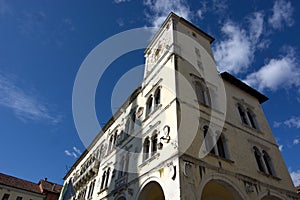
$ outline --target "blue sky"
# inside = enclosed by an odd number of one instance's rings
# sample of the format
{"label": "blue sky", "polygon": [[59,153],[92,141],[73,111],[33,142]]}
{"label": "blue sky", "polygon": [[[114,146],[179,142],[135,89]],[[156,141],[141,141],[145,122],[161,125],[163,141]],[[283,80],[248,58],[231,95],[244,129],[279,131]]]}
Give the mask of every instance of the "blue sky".
{"label": "blue sky", "polygon": [[[262,105],[290,172],[296,184],[300,184],[300,160],[298,155],[300,150],[300,81],[299,52],[300,42],[298,38],[300,32],[299,21],[300,2],[283,0],[267,1],[250,0],[241,2],[236,0],[189,1],[179,0],[148,0],[58,1],[32,1],[0,0],[0,131],[1,135],[0,156],[0,172],[12,175],[35,182],[45,177],[54,182],[60,183],[67,170],[84,150],[73,121],[72,110],[72,91],[76,74],[82,62],[92,49],[107,38],[125,30],[147,26],[159,26],[170,11],[174,11],[214,37],[213,48],[219,71],[228,71],[264,93],[271,99]],[[128,53],[116,60],[105,73],[98,86],[96,97],[96,109],[101,126],[112,116],[110,97],[114,86],[123,73],[144,62],[142,50]]]}

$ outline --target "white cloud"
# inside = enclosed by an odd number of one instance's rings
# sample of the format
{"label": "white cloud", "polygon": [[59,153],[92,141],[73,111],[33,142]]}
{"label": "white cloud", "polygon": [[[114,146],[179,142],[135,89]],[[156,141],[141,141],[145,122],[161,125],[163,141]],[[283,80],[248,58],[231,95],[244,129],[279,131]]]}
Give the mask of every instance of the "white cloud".
{"label": "white cloud", "polygon": [[274,122],[274,127],[277,128],[283,125],[284,125],[289,128],[300,128],[300,118],[298,117],[292,116],[291,118],[286,120],[282,122]]}
{"label": "white cloud", "polygon": [[7,0],[0,0],[0,16],[9,15],[11,15],[13,13],[12,10],[11,6],[9,5]]}
{"label": "white cloud", "polygon": [[264,16],[262,12],[255,12],[247,17],[248,24],[247,29],[242,28],[241,25],[236,24],[230,21],[224,24],[221,30],[225,36],[225,40],[216,43],[213,49],[215,53],[214,53],[217,64],[219,71],[227,71],[238,74],[238,73],[245,72],[253,61],[255,51],[259,48],[263,48],[268,45],[266,41],[264,45],[258,47],[257,45],[263,33],[264,27]]}
{"label": "white cloud", "polygon": [[276,0],[273,7],[273,14],[269,19],[268,21],[271,26],[275,29],[282,29],[284,25],[285,24],[290,27],[291,26],[294,24],[294,21],[292,17],[293,11],[294,10],[291,4],[291,2],[282,0]]}
{"label": "white cloud", "polygon": [[75,158],[77,158],[78,157],[75,152],[72,152],[72,156]]}
{"label": "white cloud", "polygon": [[294,171],[290,173],[292,179],[295,186],[296,186],[300,185],[300,170],[296,170],[298,171]]}
{"label": "white cloud", "polygon": [[200,9],[197,11],[197,16],[201,19],[205,18],[204,17],[204,11]]}
{"label": "white cloud", "polygon": [[76,153],[80,155],[81,153],[81,152],[78,148],[74,146],[73,149]]}
{"label": "white cloud", "polygon": [[72,153],[67,150],[65,150],[65,154],[69,156],[72,156]]}
{"label": "white cloud", "polygon": [[293,144],[296,145],[300,143],[299,138],[298,140],[297,138],[293,140]]}
{"label": "white cloud", "polygon": [[151,24],[155,27],[160,27],[170,12],[173,12],[182,17],[188,20],[190,20],[192,14],[189,7],[185,1],[181,0],[145,0],[144,3],[148,8],[150,12],[147,17]]}
{"label": "white cloud", "polygon": [[131,0],[114,0],[115,3],[119,3],[128,2]]}
{"label": "white cloud", "polygon": [[282,124],[282,122],[280,122],[274,121],[273,126],[273,127],[277,128],[281,126]]}
{"label": "white cloud", "polygon": [[17,85],[13,78],[3,74],[2,75],[0,71],[0,106],[3,106],[13,110],[17,117],[23,121],[30,120],[36,121],[41,120],[45,120],[55,124],[60,122],[60,117],[55,117],[51,115],[48,106],[40,101],[38,99],[35,94],[31,94],[30,92],[26,91]]}
{"label": "white cloud", "polygon": [[256,46],[257,46],[257,49],[261,50],[266,49],[270,46],[271,42],[271,40],[269,39],[263,39],[259,41]]}
{"label": "white cloud", "polygon": [[228,8],[228,4],[227,0],[212,0],[208,1],[206,0],[202,0],[198,3],[200,6],[200,7],[196,12],[196,17],[197,15],[200,19],[204,19],[204,15],[209,12],[217,15],[221,18],[223,18],[224,17],[226,13]]}
{"label": "white cloud", "polygon": [[298,68],[297,62],[294,53],[294,49],[289,48],[287,54],[278,58],[271,59],[267,64],[263,66],[256,72],[249,74],[246,78],[245,82],[252,86],[256,87],[261,91],[265,89],[269,89],[272,91],[276,91],[279,87],[283,87],[288,88],[292,86],[296,86],[296,87],[300,86],[300,68]]}
{"label": "white cloud", "polygon": [[227,0],[213,0],[212,3],[212,11],[216,13],[216,14],[220,14],[221,15],[225,13],[228,7],[227,2]]}
{"label": "white cloud", "polygon": [[282,151],[283,151],[284,146],[283,145],[279,145],[279,150]]}
{"label": "white cloud", "polygon": [[197,16],[201,19],[205,18],[204,17],[204,14],[209,11],[207,4],[209,3],[206,1],[202,1],[200,2],[201,6],[200,9],[196,12]]}
{"label": "white cloud", "polygon": [[264,25],[264,16],[262,12],[256,12],[254,13],[248,17],[250,25],[249,24],[250,36],[249,34],[250,40],[256,44],[258,40],[263,33]]}
{"label": "white cloud", "polygon": [[117,23],[119,27],[123,27],[125,23],[123,18],[119,18],[116,20],[116,24]]}
{"label": "white cloud", "polygon": [[243,70],[248,68],[249,64],[252,62],[253,56],[253,51],[251,43],[249,39],[246,34],[246,30],[242,29],[237,25],[231,22],[227,22],[222,28],[221,30],[227,38],[223,41],[217,42],[214,48],[214,53],[218,68],[221,71],[227,71],[235,73],[238,73]]}
{"label": "white cloud", "polygon": [[73,149],[75,151],[64,150],[66,151],[64,151],[67,156],[74,157],[75,159],[79,157],[81,153],[81,152],[78,148],[74,146]]}
{"label": "white cloud", "polygon": [[291,118],[285,121],[284,122],[285,125],[290,128],[294,127],[296,128],[300,128],[300,118],[298,117],[291,117]]}

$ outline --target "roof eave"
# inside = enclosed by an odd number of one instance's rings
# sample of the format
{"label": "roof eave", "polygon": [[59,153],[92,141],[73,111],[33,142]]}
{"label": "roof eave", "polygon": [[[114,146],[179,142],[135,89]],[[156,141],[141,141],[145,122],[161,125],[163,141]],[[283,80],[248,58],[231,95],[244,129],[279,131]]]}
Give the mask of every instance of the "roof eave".
{"label": "roof eave", "polygon": [[223,79],[226,80],[232,84],[246,92],[257,99],[259,102],[261,104],[268,100],[269,98],[252,87],[248,85],[242,81],[230,74],[231,73],[225,72],[223,72],[220,74]]}

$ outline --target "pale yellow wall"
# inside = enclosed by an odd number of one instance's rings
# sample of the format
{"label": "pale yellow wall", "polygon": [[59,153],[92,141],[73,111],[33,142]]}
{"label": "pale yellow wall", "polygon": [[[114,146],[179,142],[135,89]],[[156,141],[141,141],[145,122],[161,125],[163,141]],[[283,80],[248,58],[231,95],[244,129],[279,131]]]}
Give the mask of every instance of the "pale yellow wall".
{"label": "pale yellow wall", "polygon": [[[229,146],[232,153],[232,160],[236,161],[237,168],[241,168],[240,173],[244,172],[259,180],[287,189],[292,190],[294,189],[290,176],[287,169],[270,128],[262,109],[259,103],[256,99],[228,83],[224,84],[226,85],[228,111],[232,111],[233,112],[228,112],[227,117],[228,123],[226,127],[228,127],[226,133],[228,140]],[[267,151],[272,160],[273,165],[275,170],[276,176],[282,180],[278,181],[272,178],[267,177],[258,173],[257,174],[258,169],[256,163],[253,153],[252,148],[254,145],[258,147]],[[240,99],[244,99],[244,102],[253,106],[253,110],[256,116],[260,131],[248,127],[242,124],[236,106],[236,101],[234,98]]]}
{"label": "pale yellow wall", "polygon": [[9,200],[16,200],[18,196],[22,197],[22,200],[42,200],[46,197],[45,196],[41,194],[37,194],[32,192],[29,192],[15,188],[5,186],[1,185],[0,186],[0,198],[2,199],[4,195],[5,194],[9,194]]}

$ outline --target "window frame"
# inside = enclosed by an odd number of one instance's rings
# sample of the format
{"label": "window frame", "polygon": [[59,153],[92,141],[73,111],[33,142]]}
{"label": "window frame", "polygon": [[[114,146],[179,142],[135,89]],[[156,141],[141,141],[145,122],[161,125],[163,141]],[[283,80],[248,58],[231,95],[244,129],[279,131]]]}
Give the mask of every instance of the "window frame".
{"label": "window frame", "polygon": [[2,200],[9,200],[10,194],[6,193],[4,193],[2,197]]}
{"label": "window frame", "polygon": [[[254,146],[252,147],[256,162],[257,163],[258,171],[264,174],[274,177],[276,177],[276,172],[273,164],[272,159],[269,154],[268,154],[266,150],[258,148],[257,146]],[[260,163],[259,165],[258,161],[259,159]]]}
{"label": "window frame", "polygon": [[161,88],[159,87],[155,90],[154,95],[154,109],[156,109],[161,103]]}
{"label": "window frame", "polygon": [[146,116],[148,116],[152,113],[153,109],[153,95],[150,95],[147,100],[146,103],[146,114],[145,112]]}
{"label": "window frame", "polygon": [[237,108],[240,119],[242,124],[250,128],[254,129],[258,131],[260,131],[260,129],[258,123],[256,119],[256,115],[254,113],[252,108],[244,103],[239,102],[238,104],[237,102]]}
{"label": "window frame", "polygon": [[144,139],[143,146],[143,159],[144,161],[149,159],[150,157],[150,151],[151,153],[150,148],[151,139],[150,141],[149,137],[147,137]]}
{"label": "window frame", "polygon": [[[210,145],[211,142],[215,144],[209,153],[221,158],[228,160],[229,160],[229,155],[225,137],[223,133],[224,132],[218,133],[217,131],[214,133],[208,133],[211,131],[209,127],[210,126],[205,125],[204,127],[203,125],[203,138],[205,141],[205,146]],[[219,135],[218,139],[215,138]],[[205,138],[208,137],[210,138]],[[210,135],[207,135],[208,134]]]}
{"label": "window frame", "polygon": [[197,99],[197,101],[203,105],[210,107],[211,105],[211,101],[209,89],[205,82],[206,81],[202,78],[197,78],[194,82],[194,86],[195,92]]}

